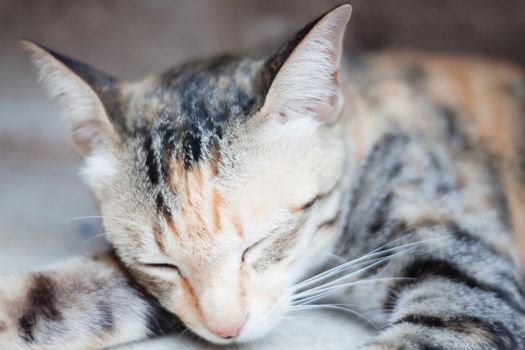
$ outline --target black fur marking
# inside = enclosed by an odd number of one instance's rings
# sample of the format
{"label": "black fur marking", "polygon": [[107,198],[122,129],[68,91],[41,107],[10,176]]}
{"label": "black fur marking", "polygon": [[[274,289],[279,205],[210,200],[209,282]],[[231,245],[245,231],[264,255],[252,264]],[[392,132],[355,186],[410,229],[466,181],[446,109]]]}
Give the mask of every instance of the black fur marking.
{"label": "black fur marking", "polygon": [[163,195],[159,192],[156,197],[156,203],[157,211],[161,213],[165,213],[168,209],[165,203]]}
{"label": "black fur marking", "polygon": [[419,349],[424,350],[448,350],[444,348],[439,346],[427,344],[419,344]]}
{"label": "black fur marking", "polygon": [[153,147],[152,146],[152,139],[151,135],[146,135],[144,142],[143,148],[146,153],[146,157],[145,166],[147,170],[148,177],[151,183],[154,185],[158,184],[160,175],[158,170],[157,163]]}
{"label": "black fur marking", "polygon": [[444,172],[443,171],[443,165],[436,154],[434,152],[430,152],[429,155],[429,159],[432,166],[436,171],[438,173]]}
{"label": "black fur marking", "polygon": [[164,176],[168,175],[170,162],[172,154],[188,168],[202,159],[210,152],[211,148],[218,145],[217,140],[222,140],[232,129],[252,116],[262,104],[264,96],[258,89],[260,84],[258,74],[261,64],[254,61],[240,59],[233,56],[221,56],[207,61],[198,61],[190,63],[169,71],[162,75],[159,86],[152,92],[152,96],[163,101],[163,105],[152,132],[160,137],[162,141],[162,152],[168,155],[162,155],[161,169]]}
{"label": "black fur marking", "polygon": [[492,293],[496,297],[500,299],[516,310],[523,312],[524,308],[516,302],[512,296],[506,291],[496,286],[487,284],[476,279],[460,269],[452,262],[437,258],[427,257],[423,258],[417,258],[404,268],[400,275],[412,279],[410,280],[405,280],[394,283],[389,294],[384,303],[384,308],[390,310],[396,305],[396,296],[408,287],[418,283],[429,278],[444,278],[452,282],[465,285],[470,288]]}
{"label": "black fur marking", "polygon": [[[390,216],[390,204],[394,199],[394,195],[391,191],[392,187],[400,177],[404,167],[403,158],[409,138],[406,134],[400,131],[394,131],[386,134],[377,141],[363,164],[358,170],[357,179],[352,188],[349,213],[344,219],[344,223],[342,241],[337,250],[338,254],[345,256],[357,246],[363,247],[362,254],[378,247],[366,236],[371,232],[378,232],[387,227],[391,234],[400,227]],[[365,241],[370,242],[370,246],[362,245]],[[390,236],[383,232],[385,238]]]}
{"label": "black fur marking", "polygon": [[[381,139],[377,141],[370,153],[364,165],[359,171],[360,175],[356,186],[354,186],[353,192],[351,198],[351,209],[355,208],[367,190],[368,188],[369,175],[374,169],[376,173],[379,167],[383,164],[385,159],[391,158],[396,159],[398,155],[399,147],[407,142],[408,138],[405,134],[397,133],[389,133],[384,135]],[[392,180],[401,172],[403,164],[399,162],[395,162],[387,171],[390,176],[390,180]]]}
{"label": "black fur marking", "polygon": [[186,129],[185,134],[182,141],[183,147],[183,154],[184,164],[187,169],[194,163],[198,162],[201,157],[201,139],[202,135],[199,135],[199,131],[195,125],[189,125]]}
{"label": "black fur marking", "polygon": [[[497,250],[491,245],[484,241],[482,237],[473,234],[461,228],[453,223],[448,224],[449,230],[456,240],[466,243],[470,246],[476,245],[480,245],[490,254],[496,257],[505,259],[510,263],[508,264],[513,264],[513,259],[508,255]],[[525,282],[522,276],[518,277],[510,271],[500,271],[498,275],[502,278],[507,280],[516,288],[516,292],[519,293],[522,298],[525,299]]]}
{"label": "black fur marking", "polygon": [[492,155],[487,162],[487,166],[488,172],[490,179],[490,184],[493,191],[493,198],[500,222],[507,228],[512,228],[512,223],[511,216],[508,205],[508,202],[505,191],[503,187],[498,169],[500,168],[497,163],[499,161]]}
{"label": "black fur marking", "polygon": [[[297,241],[298,235],[303,229],[306,222],[303,218],[294,228],[287,232],[280,234],[276,230],[272,231],[268,237],[277,236],[262,252],[259,258],[253,263],[253,267],[258,271],[262,271],[270,266],[278,263],[287,257],[290,249],[295,243]],[[244,259],[244,255],[252,248],[258,245],[258,243],[263,241],[263,239],[249,247],[243,254],[243,261]]]}
{"label": "black fur marking", "polygon": [[389,217],[389,214],[391,210],[391,206],[393,197],[393,193],[389,192],[382,200],[379,206],[372,214],[372,220],[369,226],[369,232],[373,234],[377,234],[383,229],[387,222]]}
{"label": "black fur marking", "polygon": [[472,148],[471,143],[467,135],[463,132],[461,124],[460,125],[461,120],[458,110],[453,107],[446,105],[436,105],[435,107],[438,113],[442,116],[443,124],[443,130],[444,136],[451,145],[457,149],[468,150]]}
{"label": "black fur marking", "polygon": [[413,63],[414,64],[409,64],[402,69],[401,74],[403,79],[410,85],[417,90],[421,90],[425,81],[426,77],[426,73],[423,68],[418,65]]}
{"label": "black fur marking", "polygon": [[313,28],[326,14],[324,14],[310,23],[298,32],[289,40],[283,45],[279,49],[271,58],[267,60],[261,73],[262,89],[266,92],[270,87],[278,72],[295,49]]}
{"label": "black fur marking", "polygon": [[89,85],[95,89],[111,85],[116,83],[116,79],[84,63],[78,61],[74,59],[56,51],[48,48],[42,45],[39,45],[59,61],[76,74]]}
{"label": "black fur marking", "polygon": [[56,284],[51,278],[41,274],[39,274],[33,277],[32,283],[33,285],[27,294],[26,305],[22,316],[18,321],[20,336],[28,343],[35,342],[34,329],[38,322],[60,321],[64,318],[57,306]]}
{"label": "black fur marking", "polygon": [[173,218],[171,210],[166,203],[166,202],[163,195],[159,192],[156,197],[156,205],[158,213],[163,216],[165,220],[169,223],[173,220]]}
{"label": "black fur marking", "polygon": [[101,327],[103,331],[110,331],[113,329],[114,325],[114,318],[113,311],[110,305],[106,303],[100,303],[98,306],[99,316],[98,323]]}
{"label": "black fur marking", "polygon": [[167,125],[163,130],[164,132],[162,138],[163,143],[162,146],[162,156],[161,167],[162,175],[165,179],[169,179],[171,175],[172,156],[174,151],[175,134],[176,132],[174,128]]}
{"label": "black fur marking", "polygon": [[428,155],[431,166],[435,169],[435,174],[439,174],[438,177],[438,182],[435,188],[436,194],[441,195],[449,193],[458,190],[461,186],[457,182],[453,180],[447,179],[442,175],[450,172],[450,169],[446,169],[447,165],[443,163],[436,153],[431,151]]}
{"label": "black fur marking", "polygon": [[445,129],[446,135],[452,139],[456,138],[459,134],[458,119],[457,111],[448,106],[442,105],[437,107],[443,117],[445,124]]}
{"label": "black fur marking", "polygon": [[114,126],[126,133],[127,130],[126,123],[120,102],[118,80],[111,76],[95,68],[56,51],[48,48],[40,44],[36,44],[45,50],[69,69],[73,72],[92,88],[99,98]]}
{"label": "black fur marking", "polygon": [[400,173],[403,168],[403,164],[400,160],[400,162],[396,163],[390,170],[388,174],[388,178],[391,179],[393,179],[397,177]]}
{"label": "black fur marking", "polygon": [[446,225],[449,232],[453,235],[455,239],[466,243],[470,245],[482,245],[485,250],[489,253],[497,257],[504,257],[511,261],[511,257],[503,255],[503,253],[497,250],[491,245],[486,242],[482,237],[475,235],[468,231],[460,227],[456,224],[452,222],[447,222]]}
{"label": "black fur marking", "polygon": [[173,331],[177,328],[183,327],[182,323],[176,316],[165,309],[160,305],[156,299],[149,299],[148,302],[150,310],[147,320],[147,328],[151,336],[157,336],[169,333]]}
{"label": "black fur marking", "polygon": [[131,273],[120,260],[114,251],[111,254],[113,258],[118,265],[120,270],[125,276],[129,286],[136,291],[136,293],[149,305],[149,311],[147,314],[146,324],[150,337],[166,334],[180,328],[184,327],[184,325],[175,314],[171,313],[162,307],[159,301],[151,294],[135,279]]}
{"label": "black fur marking", "polygon": [[394,325],[402,323],[408,323],[425,326],[426,327],[431,327],[446,328],[448,320],[444,320],[441,318],[433,316],[413,314],[410,314],[395,322],[392,324]]}
{"label": "black fur marking", "polygon": [[429,328],[435,328],[446,329],[452,332],[461,333],[467,336],[474,336],[486,335],[486,339],[474,338],[480,342],[482,340],[491,344],[491,349],[506,350],[513,350],[518,349],[518,342],[513,332],[509,329],[501,322],[494,320],[484,320],[478,317],[466,315],[459,315],[445,318],[434,316],[418,314],[409,314],[394,323],[394,325],[399,324],[406,323]]}

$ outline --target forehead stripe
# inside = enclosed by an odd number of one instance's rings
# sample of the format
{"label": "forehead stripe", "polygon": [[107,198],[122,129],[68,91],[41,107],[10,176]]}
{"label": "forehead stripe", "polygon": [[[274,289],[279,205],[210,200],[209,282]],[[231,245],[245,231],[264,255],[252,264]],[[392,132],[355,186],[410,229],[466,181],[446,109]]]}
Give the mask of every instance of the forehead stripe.
{"label": "forehead stripe", "polygon": [[151,135],[147,135],[144,141],[143,148],[146,154],[145,166],[147,169],[147,173],[148,177],[153,185],[155,185],[158,183],[160,175],[157,165],[155,154],[153,147]]}
{"label": "forehead stripe", "polygon": [[170,209],[167,205],[163,196],[162,193],[158,193],[156,199],[156,203],[157,211],[167,219],[165,220],[171,219],[171,213]]}
{"label": "forehead stripe", "polygon": [[174,141],[175,131],[173,127],[165,127],[162,140],[162,155],[161,166],[162,174],[166,182],[168,183],[171,176],[171,167],[172,157],[174,149]]}
{"label": "forehead stripe", "polygon": [[160,227],[155,227],[153,231],[155,241],[158,247],[161,252],[166,253],[165,247],[164,244],[164,240],[162,230],[161,231]]}

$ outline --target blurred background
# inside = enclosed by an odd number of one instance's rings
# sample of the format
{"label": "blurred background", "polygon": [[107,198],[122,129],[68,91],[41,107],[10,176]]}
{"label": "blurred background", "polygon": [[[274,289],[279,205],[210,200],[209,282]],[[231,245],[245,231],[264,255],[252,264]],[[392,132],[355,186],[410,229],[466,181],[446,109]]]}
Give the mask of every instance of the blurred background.
{"label": "blurred background", "polygon": [[[151,72],[161,71],[187,59],[228,51],[258,53],[277,47],[282,41],[304,25],[342,1],[300,0],[203,0],[181,1],[155,0],[148,1],[126,0],[85,1],[81,0],[0,0],[0,260],[9,264],[0,264],[0,274],[25,269],[72,255],[91,252],[104,246],[104,239],[96,236],[102,231],[96,218],[77,218],[97,214],[90,196],[76,174],[79,161],[69,144],[69,136],[58,117],[59,111],[38,84],[25,54],[18,46],[19,37],[30,38],[91,64],[118,77],[129,79],[139,78]],[[352,0],[354,10],[346,39],[347,49],[368,51],[395,48],[413,48],[441,52],[459,52],[484,55],[525,64],[525,0]]]}

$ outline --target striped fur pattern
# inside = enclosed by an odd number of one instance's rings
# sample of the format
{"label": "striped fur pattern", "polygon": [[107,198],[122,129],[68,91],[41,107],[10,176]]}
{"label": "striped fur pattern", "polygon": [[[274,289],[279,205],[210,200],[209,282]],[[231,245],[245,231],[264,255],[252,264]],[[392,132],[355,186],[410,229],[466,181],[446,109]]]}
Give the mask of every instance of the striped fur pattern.
{"label": "striped fur pattern", "polygon": [[[124,82],[39,45],[26,42],[45,85],[66,109],[76,147],[86,157],[82,173],[98,201],[113,252],[91,259],[67,262],[32,275],[0,280],[0,347],[8,349],[94,349],[125,343],[185,327],[214,343],[246,342],[269,332],[284,312],[324,306],[352,305],[374,325],[375,336],[361,349],[455,349],[460,350],[525,349],[525,285],[515,244],[523,234],[524,178],[525,74],[511,65],[461,57],[440,57],[414,53],[389,53],[351,57],[348,64],[340,65],[343,32],[350,15],[350,5],[343,5],[314,21],[267,60],[228,56],[184,64],[166,73],[137,82]],[[336,255],[344,264],[335,266],[329,257]]]}
{"label": "striped fur pattern", "polygon": [[113,255],[109,253],[88,259],[84,258],[72,259],[26,277],[3,277],[0,281],[2,288],[0,318],[0,349],[99,349],[134,341],[182,328],[179,320],[161,307],[157,300],[145,289],[135,284],[123,267]]}

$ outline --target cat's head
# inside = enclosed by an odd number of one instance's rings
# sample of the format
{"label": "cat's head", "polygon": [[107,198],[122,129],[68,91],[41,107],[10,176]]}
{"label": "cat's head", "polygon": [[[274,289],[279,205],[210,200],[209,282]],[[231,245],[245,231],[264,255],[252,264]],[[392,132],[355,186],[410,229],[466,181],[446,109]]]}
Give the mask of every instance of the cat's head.
{"label": "cat's head", "polygon": [[343,35],[352,8],[344,4],[310,24],[266,61],[227,56],[184,64],[166,73],[136,82],[121,81],[65,56],[30,42],[23,43],[31,51],[42,81],[63,106],[72,129],[75,146],[86,159],[82,174],[94,193],[104,219],[108,239],[136,279],[197,334],[213,342],[245,341],[266,333],[290,304],[294,283],[308,271],[319,266],[324,252],[333,245],[340,227],[341,183],[345,157],[340,125],[336,122],[342,106],[339,75]]}

